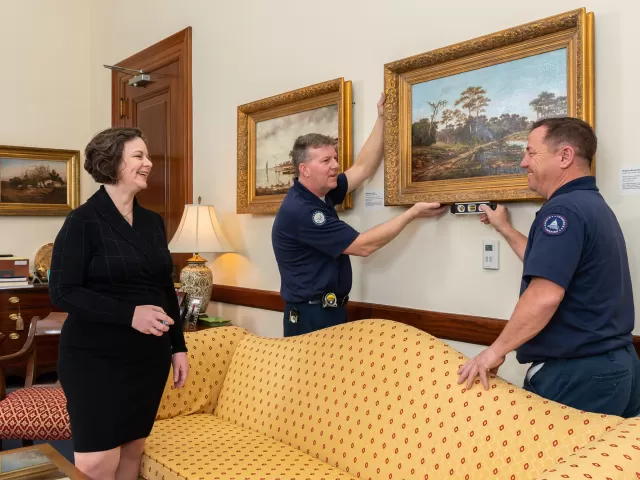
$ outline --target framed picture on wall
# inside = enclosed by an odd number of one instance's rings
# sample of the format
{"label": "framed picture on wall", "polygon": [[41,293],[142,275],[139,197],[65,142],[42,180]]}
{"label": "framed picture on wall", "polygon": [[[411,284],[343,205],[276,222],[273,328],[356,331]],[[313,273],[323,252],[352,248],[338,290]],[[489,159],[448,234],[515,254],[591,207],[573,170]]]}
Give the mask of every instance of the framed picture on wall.
{"label": "framed picture on wall", "polygon": [[390,205],[405,205],[423,201],[439,202],[541,200],[528,186],[526,173],[520,166],[527,142],[528,132],[533,122],[547,117],[570,116],[581,118],[594,126],[594,107],[593,14],[579,9],[394,62],[385,65],[385,204]]}
{"label": "framed picture on wall", "polygon": [[[350,81],[339,78],[240,106],[237,113],[237,213],[243,214],[250,213],[257,214],[276,213],[295,176],[290,153],[297,137],[310,133],[318,133],[334,137],[341,171],[348,169],[352,162],[352,86]],[[340,208],[352,208],[352,197],[349,193]]]}
{"label": "framed picture on wall", "polygon": [[0,215],[11,215],[64,216],[79,205],[79,169],[80,151],[8,146],[0,146]]}

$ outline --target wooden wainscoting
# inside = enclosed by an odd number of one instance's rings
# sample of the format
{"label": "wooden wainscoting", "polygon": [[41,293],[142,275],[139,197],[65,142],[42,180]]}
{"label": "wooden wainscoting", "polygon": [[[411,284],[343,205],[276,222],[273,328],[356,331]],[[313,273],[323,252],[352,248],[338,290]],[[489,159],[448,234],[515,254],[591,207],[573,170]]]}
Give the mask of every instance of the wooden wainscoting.
{"label": "wooden wainscoting", "polygon": [[[347,306],[349,320],[353,321],[362,319],[379,318],[397,321],[416,327],[438,338],[482,345],[490,345],[498,337],[505,325],[505,320],[492,318],[458,314],[446,313],[392,306],[350,301]],[[273,311],[284,311],[284,303],[278,292],[214,284],[211,297],[212,301]],[[640,336],[635,335],[633,341],[636,350],[640,356]]]}

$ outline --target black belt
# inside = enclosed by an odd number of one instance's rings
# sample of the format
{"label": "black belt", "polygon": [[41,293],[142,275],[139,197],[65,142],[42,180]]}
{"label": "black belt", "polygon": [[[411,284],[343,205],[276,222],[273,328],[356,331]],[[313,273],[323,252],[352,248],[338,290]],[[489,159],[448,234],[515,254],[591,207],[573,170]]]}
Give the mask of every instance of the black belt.
{"label": "black belt", "polygon": [[343,296],[339,296],[331,292],[330,292],[317,299],[307,301],[310,304],[321,304],[324,308],[333,307],[337,307],[346,305],[349,299],[349,295]]}

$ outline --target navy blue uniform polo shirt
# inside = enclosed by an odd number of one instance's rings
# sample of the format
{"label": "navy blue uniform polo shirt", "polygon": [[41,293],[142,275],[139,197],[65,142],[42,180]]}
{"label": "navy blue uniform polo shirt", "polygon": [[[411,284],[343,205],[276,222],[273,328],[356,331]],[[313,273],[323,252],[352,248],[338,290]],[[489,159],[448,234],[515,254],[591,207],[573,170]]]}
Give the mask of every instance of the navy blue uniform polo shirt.
{"label": "navy blue uniform polo shirt", "polygon": [[569,182],[558,189],[537,213],[529,233],[524,259],[521,294],[525,291],[533,277],[546,278],[565,289],[565,296],[549,323],[540,333],[517,349],[517,358],[520,363],[539,362],[559,358],[575,358],[600,354],[632,343],[632,331],[634,327],[634,309],[631,280],[625,242],[622,231],[616,217],[599,192],[593,176],[585,176]]}
{"label": "navy blue uniform polo shirt", "polygon": [[318,299],[325,293],[332,292],[340,296],[348,296],[352,285],[352,274],[349,256],[342,253],[358,236],[359,232],[338,218],[335,206],[343,201],[348,191],[348,180],[343,172],[337,176],[337,187],[326,195],[324,201],[311,192],[296,179],[286,195],[276,216],[272,230],[272,244],[281,277],[281,296],[288,303],[300,303]]}

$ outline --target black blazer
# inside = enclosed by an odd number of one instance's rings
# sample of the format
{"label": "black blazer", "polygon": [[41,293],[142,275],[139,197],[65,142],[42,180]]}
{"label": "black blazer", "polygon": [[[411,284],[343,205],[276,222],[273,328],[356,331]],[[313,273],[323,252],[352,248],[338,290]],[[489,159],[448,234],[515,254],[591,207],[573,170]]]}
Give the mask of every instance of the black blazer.
{"label": "black blazer", "polygon": [[[60,342],[61,347],[98,349],[116,355],[128,353],[147,355],[160,350],[173,353],[186,351],[177,297],[171,278],[172,260],[168,249],[164,223],[161,216],[140,206],[134,198],[133,225],[129,224],[117,209],[102,185],[90,199],[68,215],[54,243],[49,283],[50,296],[53,303],[62,310],[69,313],[62,330]],[[143,334],[132,327],[133,311],[137,305],[159,305],[176,323],[161,337]]]}

